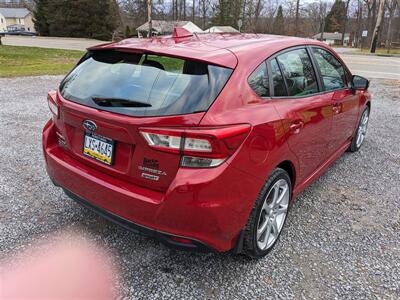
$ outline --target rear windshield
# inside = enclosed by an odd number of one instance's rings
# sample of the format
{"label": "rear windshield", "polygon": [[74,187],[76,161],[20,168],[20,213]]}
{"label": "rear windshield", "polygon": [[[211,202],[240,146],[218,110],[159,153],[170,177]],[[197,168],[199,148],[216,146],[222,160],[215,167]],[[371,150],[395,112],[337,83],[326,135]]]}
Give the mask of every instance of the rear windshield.
{"label": "rear windshield", "polygon": [[160,116],[184,114],[206,111],[221,91],[232,73],[232,69],[217,66],[200,62],[164,56],[158,56],[147,54],[134,54],[108,50],[88,53],[76,67],[65,77],[60,86],[60,92],[65,99],[87,106],[99,109],[132,116]]}

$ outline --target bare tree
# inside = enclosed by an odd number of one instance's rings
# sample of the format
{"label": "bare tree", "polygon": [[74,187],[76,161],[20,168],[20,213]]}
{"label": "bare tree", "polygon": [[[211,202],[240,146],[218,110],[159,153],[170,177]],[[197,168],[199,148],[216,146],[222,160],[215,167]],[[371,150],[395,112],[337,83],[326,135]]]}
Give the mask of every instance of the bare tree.
{"label": "bare tree", "polygon": [[193,0],[192,7],[192,21],[194,24],[195,20],[195,0]]}
{"label": "bare tree", "polygon": [[147,0],[147,5],[148,21],[148,37],[151,37],[152,35],[152,0]]}
{"label": "bare tree", "polygon": [[298,33],[299,21],[299,14],[300,0],[296,0],[296,8],[295,23],[295,27],[294,34],[296,37]]}
{"label": "bare tree", "polygon": [[370,50],[371,53],[375,53],[378,39],[378,35],[379,35],[383,19],[384,11],[384,5],[385,1],[384,0],[380,0],[378,14],[376,23],[374,31],[372,36],[372,40]]}
{"label": "bare tree", "polygon": [[394,14],[398,5],[398,2],[400,2],[400,0],[388,0],[387,4],[388,12],[389,12],[388,19],[388,25],[386,37],[385,46],[387,49],[388,54],[390,52],[392,36],[392,23]]}
{"label": "bare tree", "polygon": [[254,13],[254,32],[257,32],[257,29],[259,17],[261,13],[262,7],[262,5],[261,0],[257,0]]}
{"label": "bare tree", "polygon": [[211,1],[212,0],[199,0],[200,7],[202,20],[202,29],[204,30],[206,26],[206,21],[209,5],[210,7]]}
{"label": "bare tree", "polygon": [[346,30],[348,19],[348,15],[349,5],[351,0],[347,0],[346,2],[345,9],[345,17],[343,22],[342,31],[341,44],[344,45],[344,41]]}

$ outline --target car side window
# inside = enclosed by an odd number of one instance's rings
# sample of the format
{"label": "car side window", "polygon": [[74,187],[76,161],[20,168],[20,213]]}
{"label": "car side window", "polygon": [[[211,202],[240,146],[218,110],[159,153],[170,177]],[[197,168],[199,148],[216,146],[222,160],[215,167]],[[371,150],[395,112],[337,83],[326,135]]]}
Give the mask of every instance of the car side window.
{"label": "car side window", "polygon": [[269,85],[269,81],[266,63],[264,62],[258,66],[249,77],[248,79],[248,83],[253,90],[255,91],[258,96],[263,97],[268,97],[270,96]]}
{"label": "car side window", "polygon": [[290,96],[304,96],[316,93],[319,91],[315,73],[312,64],[311,60],[306,50],[307,49],[298,49],[289,51],[282,54],[277,57],[280,66],[285,79],[289,95]]}
{"label": "car side window", "polygon": [[339,89],[348,87],[346,83],[347,82],[345,70],[343,66],[332,54],[325,50],[320,48],[312,48],[313,54],[320,70],[321,75],[324,86],[324,90],[327,91]]}
{"label": "car side window", "polygon": [[283,77],[276,59],[274,59],[270,61],[271,73],[272,80],[274,92],[274,96],[287,96],[287,93],[285,83]]}

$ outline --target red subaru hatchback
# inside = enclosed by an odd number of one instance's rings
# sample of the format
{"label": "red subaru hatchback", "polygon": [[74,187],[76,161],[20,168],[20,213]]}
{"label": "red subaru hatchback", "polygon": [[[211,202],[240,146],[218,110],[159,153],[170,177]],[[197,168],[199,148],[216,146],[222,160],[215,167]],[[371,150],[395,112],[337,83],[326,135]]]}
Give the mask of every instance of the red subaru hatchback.
{"label": "red subaru hatchback", "polygon": [[53,182],[79,203],[131,230],[156,238],[169,245],[190,249],[242,252],[253,257],[261,257],[270,251],[280,235],[293,199],[336,160],[345,150],[357,151],[364,141],[370,110],[369,81],[359,76],[354,76],[334,51],[324,44],[313,40],[269,35],[229,34],[180,35],[176,34],[171,37],[144,39],[131,39],[90,48],[74,69],[62,81],[57,91],[48,92],[48,104],[53,116],[43,129],[43,147],[47,171]]}

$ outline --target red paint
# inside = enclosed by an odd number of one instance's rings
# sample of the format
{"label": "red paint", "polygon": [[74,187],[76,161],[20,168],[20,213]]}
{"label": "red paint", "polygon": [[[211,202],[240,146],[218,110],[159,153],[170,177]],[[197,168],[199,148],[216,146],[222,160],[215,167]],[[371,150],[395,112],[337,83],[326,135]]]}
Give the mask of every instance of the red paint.
{"label": "red paint", "polygon": [[[333,163],[348,147],[363,108],[370,99],[369,92],[346,89],[332,92],[325,92],[302,98],[260,99],[247,83],[247,78],[261,62],[277,52],[290,47],[305,45],[315,45],[327,49],[337,56],[331,48],[317,41],[295,38],[262,35],[218,34],[203,35],[173,38],[131,39],[92,48],[147,52],[194,59],[234,68],[234,72],[225,87],[207,112],[185,115],[158,117],[128,117],[83,106],[64,99],[60,94],[50,93],[50,99],[59,106],[59,118],[54,118],[48,122],[43,130],[43,146],[48,174],[54,181],[97,206],[138,224],[179,237],[183,241],[197,240],[219,251],[227,251],[234,247],[240,232],[245,225],[258,193],[274,168],[283,162],[289,162],[293,170],[293,197],[297,195]],[[216,168],[185,168],[179,167],[183,151],[166,151],[149,146],[139,131],[147,129],[208,140],[213,146],[213,152],[208,157],[226,157],[226,161]],[[116,141],[114,165],[108,166],[82,155],[83,133],[82,122],[87,119],[94,121],[99,129],[95,132]],[[153,168],[165,172],[157,182],[141,177],[144,158],[158,162]],[[66,140],[66,146],[59,145],[58,140],[60,135]],[[198,153],[185,153],[189,155],[198,155]]]}

